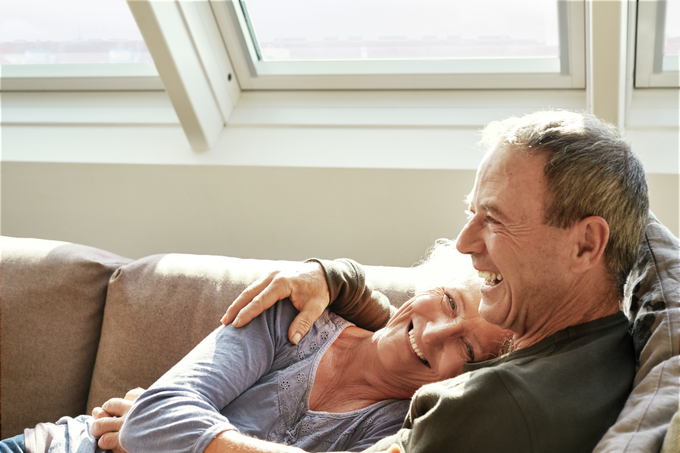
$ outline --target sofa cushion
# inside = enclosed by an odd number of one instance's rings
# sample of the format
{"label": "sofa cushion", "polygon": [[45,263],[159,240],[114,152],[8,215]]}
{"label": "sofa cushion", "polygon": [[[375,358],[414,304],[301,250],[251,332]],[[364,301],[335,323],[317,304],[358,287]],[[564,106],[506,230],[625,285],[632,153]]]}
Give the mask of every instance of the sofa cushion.
{"label": "sofa cushion", "polygon": [[660,450],[673,414],[678,411],[680,388],[680,358],[677,353],[680,346],[680,242],[650,213],[644,240],[641,245],[637,263],[627,282],[624,310],[632,321],[631,330],[634,340],[636,357],[638,361],[633,391],[615,425],[610,429],[596,448],[595,452],[652,452]]}
{"label": "sofa cushion", "polygon": [[179,254],[148,256],[122,267],[112,276],[109,287],[100,343],[88,403],[88,411],[112,397],[121,397],[130,389],[137,387],[147,388],[207,335],[219,325],[220,319],[228,306],[246,286],[270,270],[287,263],[261,260],[251,260],[214,256]]}
{"label": "sofa cushion", "polygon": [[[294,262],[243,259],[217,256],[178,254],[168,254],[146,257],[122,267],[112,276],[108,292],[101,339],[88,402],[88,411],[112,397],[120,397],[133,387],[148,387],[185,355],[208,334],[217,327],[225,310],[247,285],[274,269],[289,266]],[[367,277],[372,279],[375,288],[387,294],[393,302],[399,305],[411,295],[413,286],[407,282],[410,271],[406,269],[372,266],[366,266]]]}
{"label": "sofa cushion", "polygon": [[99,339],[108,280],[113,271],[130,260],[95,248],[56,241],[2,237],[0,241],[1,254],[0,277],[0,292],[2,320],[1,384],[2,438],[22,433],[25,428],[35,426],[38,422],[55,421],[64,415],[75,416],[84,413]]}

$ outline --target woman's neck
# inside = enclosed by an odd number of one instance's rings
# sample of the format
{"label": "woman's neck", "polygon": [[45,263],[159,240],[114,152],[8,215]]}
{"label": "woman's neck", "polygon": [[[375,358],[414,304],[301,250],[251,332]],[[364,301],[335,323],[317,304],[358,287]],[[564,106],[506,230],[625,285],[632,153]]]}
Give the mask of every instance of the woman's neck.
{"label": "woman's neck", "polygon": [[393,398],[406,399],[412,397],[412,392],[406,391],[399,391],[389,386],[389,380],[382,373],[372,332],[352,326],[345,329],[326,351],[322,357],[316,371],[309,402],[310,410],[340,413],[360,409],[383,400]]}

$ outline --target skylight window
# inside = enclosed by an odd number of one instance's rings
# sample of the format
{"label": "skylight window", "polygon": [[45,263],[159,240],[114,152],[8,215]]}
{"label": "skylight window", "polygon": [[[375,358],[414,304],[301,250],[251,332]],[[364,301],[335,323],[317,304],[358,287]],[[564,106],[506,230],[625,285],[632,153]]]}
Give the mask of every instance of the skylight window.
{"label": "skylight window", "polygon": [[252,38],[262,61],[325,60],[382,60],[399,59],[420,60],[427,59],[545,57],[560,58],[557,2],[541,0],[448,0],[423,0],[416,3],[405,0],[344,0],[340,1],[294,0],[283,2],[276,0],[249,0],[240,4],[249,23]]}
{"label": "skylight window", "polygon": [[98,89],[162,89],[162,85],[149,52],[125,1],[121,0],[33,0],[29,1],[7,1],[0,3],[0,59],[3,90],[42,90],[46,89],[67,90]]}
{"label": "skylight window", "polygon": [[99,0],[95,2],[90,0],[33,0],[4,2],[0,10],[0,60],[3,65],[46,64],[96,64],[145,63],[153,65],[151,57],[126,3],[120,0]]}
{"label": "skylight window", "polygon": [[649,0],[638,2],[637,21],[637,31],[635,69],[635,86],[639,88],[648,87],[680,87],[679,61],[680,49],[680,0]]}
{"label": "skylight window", "polygon": [[661,71],[678,71],[679,67],[678,61],[680,54],[680,0],[667,0],[666,4],[665,19],[663,42],[663,58],[661,64]]}
{"label": "skylight window", "polygon": [[527,88],[582,88],[584,84],[584,0],[424,0],[417,2],[402,0],[210,0],[243,89],[317,89],[334,88],[357,89]]}

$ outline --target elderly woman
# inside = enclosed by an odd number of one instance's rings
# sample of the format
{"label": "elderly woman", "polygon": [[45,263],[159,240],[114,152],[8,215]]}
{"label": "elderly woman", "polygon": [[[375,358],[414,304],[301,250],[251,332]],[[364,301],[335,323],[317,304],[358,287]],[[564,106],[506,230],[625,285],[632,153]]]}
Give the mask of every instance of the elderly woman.
{"label": "elderly woman", "polygon": [[[497,355],[507,333],[482,319],[477,311],[480,300],[478,277],[466,276],[441,287],[425,291],[404,304],[382,330],[372,332],[359,328],[327,310],[296,346],[287,341],[288,327],[298,312],[289,301],[277,304],[243,327],[221,326],[139,398],[129,413],[120,435],[121,446],[130,452],[178,452],[229,451],[249,443],[246,435],[312,451],[361,450],[398,431],[407,412],[410,397],[422,385],[460,375],[464,362],[485,359]],[[278,449],[258,441],[257,449]]]}
{"label": "elderly woman", "polygon": [[[468,275],[419,294],[402,306],[383,329],[373,332],[359,328],[327,310],[298,344],[291,344],[287,338],[289,324],[298,313],[289,300],[277,304],[242,328],[231,325],[218,328],[138,399],[129,414],[120,435],[120,445],[131,452],[226,451],[246,445],[256,451],[279,451],[286,444],[312,451],[360,450],[397,431],[402,425],[412,395],[422,385],[460,375],[464,362],[484,360],[497,355],[507,338],[506,331],[484,321],[477,312],[480,299],[478,278]],[[85,416],[67,420],[68,427],[59,448],[55,448],[54,425],[46,424],[28,432],[25,451],[69,451],[82,453],[96,450],[96,438],[109,431],[98,443],[105,449],[118,449],[118,423],[100,409],[96,409],[97,425],[88,433],[94,418]],[[436,270],[451,275],[452,269],[445,270],[442,259],[430,260],[420,270],[431,276]],[[139,395],[132,392],[127,396],[131,399]]]}

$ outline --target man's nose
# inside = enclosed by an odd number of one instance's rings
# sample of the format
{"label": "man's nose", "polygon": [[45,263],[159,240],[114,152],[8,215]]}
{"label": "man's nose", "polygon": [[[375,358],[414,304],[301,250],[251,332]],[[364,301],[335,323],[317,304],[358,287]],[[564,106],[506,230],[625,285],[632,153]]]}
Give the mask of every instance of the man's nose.
{"label": "man's nose", "polygon": [[456,240],[456,246],[458,251],[463,254],[471,254],[483,252],[484,246],[481,234],[481,228],[478,223],[476,216],[472,216],[468,221],[461,231]]}

